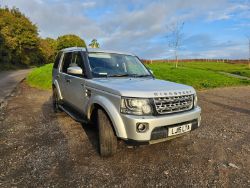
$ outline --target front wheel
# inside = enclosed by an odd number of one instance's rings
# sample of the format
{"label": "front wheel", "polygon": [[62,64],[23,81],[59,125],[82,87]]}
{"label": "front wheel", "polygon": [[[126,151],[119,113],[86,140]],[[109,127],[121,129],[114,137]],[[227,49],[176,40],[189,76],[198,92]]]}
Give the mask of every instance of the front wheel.
{"label": "front wheel", "polygon": [[99,131],[99,147],[101,156],[107,157],[115,154],[117,149],[117,140],[116,136],[112,127],[112,124],[105,112],[101,109],[98,109],[97,113],[98,117],[98,122],[97,120]]}

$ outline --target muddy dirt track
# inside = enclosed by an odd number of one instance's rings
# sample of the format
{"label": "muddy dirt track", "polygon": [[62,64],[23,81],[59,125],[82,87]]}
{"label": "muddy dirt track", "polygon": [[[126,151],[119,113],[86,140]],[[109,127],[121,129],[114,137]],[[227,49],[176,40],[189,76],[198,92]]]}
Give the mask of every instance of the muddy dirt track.
{"label": "muddy dirt track", "polygon": [[239,187],[250,187],[250,87],[225,88],[199,92],[199,104],[202,108],[202,126],[188,135],[171,141],[138,148],[128,148],[121,142],[117,154],[110,158],[101,158],[98,153],[97,146],[97,137],[95,129],[88,126],[79,124],[63,113],[56,116],[52,111],[51,102],[51,92],[43,91],[29,87],[23,82],[16,91],[15,96],[10,98],[7,106],[1,110],[0,116],[0,187],[123,187]]}

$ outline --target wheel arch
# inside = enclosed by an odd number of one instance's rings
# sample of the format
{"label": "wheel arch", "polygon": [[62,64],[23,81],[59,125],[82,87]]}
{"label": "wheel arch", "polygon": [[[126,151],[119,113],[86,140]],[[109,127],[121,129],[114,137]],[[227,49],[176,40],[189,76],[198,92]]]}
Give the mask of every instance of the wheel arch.
{"label": "wheel arch", "polygon": [[127,138],[127,135],[125,127],[123,124],[122,117],[121,119],[120,114],[112,103],[107,98],[100,96],[99,96],[94,99],[93,98],[89,106],[87,115],[88,119],[91,119],[91,117],[95,109],[101,108],[107,115],[111,122],[114,130],[117,137],[122,138]]}

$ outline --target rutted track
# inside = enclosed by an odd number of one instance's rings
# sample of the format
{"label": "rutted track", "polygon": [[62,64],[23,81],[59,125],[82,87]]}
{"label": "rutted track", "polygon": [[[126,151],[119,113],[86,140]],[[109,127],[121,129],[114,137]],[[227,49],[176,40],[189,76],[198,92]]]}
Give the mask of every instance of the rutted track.
{"label": "rutted track", "polygon": [[20,82],[24,79],[27,74],[27,73],[31,71],[31,69],[26,69],[26,70],[8,71],[0,72],[0,108],[5,105],[2,104],[6,104],[5,101],[5,99],[9,97],[14,89],[15,89],[19,82]]}

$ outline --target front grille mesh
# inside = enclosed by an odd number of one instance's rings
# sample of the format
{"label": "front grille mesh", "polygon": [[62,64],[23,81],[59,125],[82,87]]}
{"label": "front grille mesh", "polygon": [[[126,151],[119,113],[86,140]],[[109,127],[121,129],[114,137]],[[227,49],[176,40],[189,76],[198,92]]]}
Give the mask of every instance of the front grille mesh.
{"label": "front grille mesh", "polygon": [[167,114],[180,112],[189,110],[193,108],[193,95],[181,95],[183,96],[178,96],[160,97],[154,98],[154,102],[156,110],[158,114]]}

